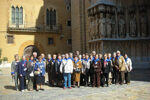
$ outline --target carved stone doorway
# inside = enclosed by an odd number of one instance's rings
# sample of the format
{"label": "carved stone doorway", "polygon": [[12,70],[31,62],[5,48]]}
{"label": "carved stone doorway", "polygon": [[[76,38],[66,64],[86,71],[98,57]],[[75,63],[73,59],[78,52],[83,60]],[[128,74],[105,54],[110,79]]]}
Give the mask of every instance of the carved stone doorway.
{"label": "carved stone doorway", "polygon": [[38,48],[34,45],[31,45],[27,46],[24,50],[24,55],[28,58],[34,53],[32,52],[37,52],[37,56],[41,55],[40,54],[40,52]]}

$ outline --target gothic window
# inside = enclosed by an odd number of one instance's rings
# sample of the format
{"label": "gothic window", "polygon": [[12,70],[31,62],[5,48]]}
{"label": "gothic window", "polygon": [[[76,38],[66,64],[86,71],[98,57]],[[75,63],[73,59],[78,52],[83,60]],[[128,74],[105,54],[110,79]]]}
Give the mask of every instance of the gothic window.
{"label": "gothic window", "polygon": [[46,17],[47,15],[46,20],[47,27],[48,26],[55,26],[56,24],[56,10],[51,10],[53,9],[49,10],[47,8],[46,13]]}
{"label": "gothic window", "polygon": [[23,7],[18,8],[20,7],[16,7],[12,6],[11,9],[11,22],[12,24],[21,25],[23,24]]}
{"label": "gothic window", "polygon": [[21,7],[19,11],[19,24],[23,24],[23,8]]}
{"label": "gothic window", "polygon": [[50,20],[50,14],[48,8],[46,11],[46,22],[49,27],[50,22],[49,24]]}
{"label": "gothic window", "polygon": [[16,7],[16,24],[19,25],[19,9],[20,8]]}
{"label": "gothic window", "polygon": [[11,23],[14,24],[15,24],[15,9],[13,5],[11,9],[12,10],[11,13],[12,17],[11,15]]}

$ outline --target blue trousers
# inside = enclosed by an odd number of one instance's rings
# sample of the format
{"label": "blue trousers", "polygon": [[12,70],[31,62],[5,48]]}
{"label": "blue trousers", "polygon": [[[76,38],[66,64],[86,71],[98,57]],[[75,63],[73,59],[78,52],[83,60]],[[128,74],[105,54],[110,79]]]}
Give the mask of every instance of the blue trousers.
{"label": "blue trousers", "polygon": [[71,87],[71,73],[65,73],[63,74],[64,78],[64,87],[67,88],[67,81],[68,83],[68,87]]}
{"label": "blue trousers", "polygon": [[25,76],[21,76],[23,77],[20,77],[20,90],[22,90],[26,89],[26,81]]}

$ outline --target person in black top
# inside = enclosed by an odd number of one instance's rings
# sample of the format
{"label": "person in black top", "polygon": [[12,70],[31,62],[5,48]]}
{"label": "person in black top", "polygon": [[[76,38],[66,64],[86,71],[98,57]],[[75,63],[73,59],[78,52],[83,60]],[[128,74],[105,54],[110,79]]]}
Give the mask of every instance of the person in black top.
{"label": "person in black top", "polygon": [[[107,60],[107,54],[104,54],[103,67],[102,65],[103,78],[103,85],[104,87],[106,83],[108,88],[109,85],[108,82],[110,69],[111,63],[111,62]],[[106,81],[105,82],[105,80],[106,80]]]}
{"label": "person in black top", "polygon": [[55,67],[56,61],[56,55],[54,53],[52,60],[50,62],[50,80],[51,78],[50,82],[53,87],[54,85],[54,84],[56,81],[56,71]]}
{"label": "person in black top", "polygon": [[93,71],[93,87],[98,86],[96,87],[100,87],[100,80],[101,82],[100,78],[102,66],[100,60],[98,59],[98,55],[95,55],[95,58],[91,67],[93,67],[94,71],[93,69],[94,73]]}
{"label": "person in black top", "polygon": [[48,56],[46,66],[46,71],[48,74],[48,81],[49,85],[51,85],[51,81],[50,83],[51,80],[50,73],[50,62],[52,58],[51,59],[51,54],[48,54]]}
{"label": "person in black top", "polygon": [[63,76],[60,72],[60,66],[62,61],[61,56],[62,55],[58,55],[58,59],[56,61],[55,65],[56,79],[57,86],[61,86],[62,84]]}
{"label": "person in black top", "polygon": [[34,72],[35,62],[33,58],[33,56],[31,56],[29,61],[27,63],[27,71],[28,85],[28,90],[30,91],[34,90],[33,89],[34,75]]}

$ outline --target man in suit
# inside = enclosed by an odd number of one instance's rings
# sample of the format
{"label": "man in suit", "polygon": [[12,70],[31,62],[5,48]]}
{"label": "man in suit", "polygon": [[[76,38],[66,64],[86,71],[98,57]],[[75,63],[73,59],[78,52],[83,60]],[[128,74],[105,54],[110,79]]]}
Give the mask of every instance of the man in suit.
{"label": "man in suit", "polygon": [[99,59],[98,60],[98,55],[95,55],[95,60],[94,58],[93,63],[91,67],[93,67],[93,72],[94,70],[93,75],[93,87],[98,86],[96,87],[100,87],[100,80],[101,82],[100,77],[102,65]]}
{"label": "man in suit", "polygon": [[125,60],[123,56],[121,54],[119,50],[118,49],[117,54],[115,61],[115,67],[119,70],[120,84],[122,85],[124,83],[125,75],[125,71],[126,69],[125,64]]}
{"label": "man in suit", "polygon": [[27,90],[26,85],[26,78],[27,64],[26,57],[24,56],[22,56],[22,59],[19,64],[19,68],[20,82],[20,86],[21,92],[24,92],[24,90]]}

